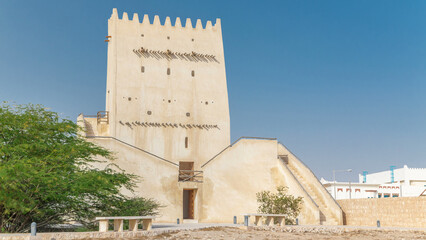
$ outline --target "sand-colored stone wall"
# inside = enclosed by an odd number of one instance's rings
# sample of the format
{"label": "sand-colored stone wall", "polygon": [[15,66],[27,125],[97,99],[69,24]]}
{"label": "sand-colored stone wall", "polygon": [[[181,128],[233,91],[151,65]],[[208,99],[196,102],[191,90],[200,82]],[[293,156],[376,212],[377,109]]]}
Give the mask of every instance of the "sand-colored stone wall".
{"label": "sand-colored stone wall", "polygon": [[308,195],[299,186],[282,161],[277,158],[277,140],[242,139],[230,148],[219,155],[212,161],[203,167],[204,175],[203,191],[201,195],[202,199],[202,205],[199,210],[200,214],[199,218],[201,222],[232,222],[233,216],[238,216],[239,222],[243,221],[243,215],[247,213],[254,213],[258,212],[258,204],[256,198],[256,193],[265,190],[275,192],[278,186],[285,186],[289,188],[288,193],[297,197],[303,197],[303,202],[301,212],[299,219],[301,224],[320,224],[318,208]]}
{"label": "sand-colored stone wall", "polygon": [[[155,222],[174,222],[178,218],[183,220],[183,189],[196,189],[194,218],[201,222],[213,222],[232,223],[234,215],[238,217],[238,222],[242,223],[244,214],[257,212],[256,193],[265,190],[276,191],[276,186],[287,186],[289,194],[303,197],[303,202],[298,224],[320,225],[320,215],[318,207],[305,191],[300,186],[283,161],[277,158],[277,140],[242,139],[222,153],[202,168],[204,172],[203,183],[189,182],[178,182],[178,166],[150,155],[136,148],[111,138],[95,138],[91,141],[108,149],[115,153],[116,159],[112,162],[128,173],[135,174],[141,177],[140,181],[135,188],[135,195],[155,199],[164,207],[159,209],[159,215]],[[98,168],[104,168],[109,162],[94,165]],[[129,191],[123,193],[133,196]]]}
{"label": "sand-colored stone wall", "polygon": [[381,226],[398,227],[411,227],[426,228],[426,197],[402,197],[398,198],[387,198],[355,199],[337,200],[344,212],[346,225],[367,226],[377,226],[377,220],[380,220]]}

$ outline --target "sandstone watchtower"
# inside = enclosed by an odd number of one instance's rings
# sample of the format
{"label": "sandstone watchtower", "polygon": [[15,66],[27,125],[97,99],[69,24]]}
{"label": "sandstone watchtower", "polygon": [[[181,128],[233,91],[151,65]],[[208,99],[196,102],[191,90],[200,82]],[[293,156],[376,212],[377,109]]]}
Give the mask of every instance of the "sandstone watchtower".
{"label": "sandstone watchtower", "polygon": [[136,194],[143,197],[154,198],[162,204],[160,221],[172,222],[179,218],[188,221],[219,222],[231,222],[233,217],[257,211],[256,193],[265,190],[275,190],[277,186],[288,186],[290,194],[303,197],[304,201],[299,219],[304,224],[342,224],[342,212],[338,205],[309,169],[284,146],[275,139],[242,137],[230,145],[230,122],[221,26],[219,18],[214,25],[208,20],[204,26],[198,19],[194,29],[189,18],[184,27],[178,17],[173,26],[168,16],[162,25],[159,18],[155,15],[152,24],[146,14],[141,23],[136,13],[130,21],[126,12],[120,20],[117,10],[113,8],[113,12],[108,22],[108,56],[106,102],[106,109],[95,116],[79,115],[78,122],[84,129],[83,136],[116,153],[115,163],[125,171],[142,177],[141,183],[137,185]]}
{"label": "sandstone watchtower", "polygon": [[199,167],[200,162],[211,157],[230,143],[230,123],[224,59],[220,19],[213,25],[209,20],[203,29],[201,20],[197,20],[195,28],[192,27],[191,19],[187,19],[184,28],[178,17],[173,27],[168,16],[162,26],[157,15],[151,24],[148,15],[144,15],[142,23],[140,22],[137,14],[133,14],[133,19],[129,20],[126,12],[120,20],[115,8],[108,22],[108,60],[106,110],[109,114],[109,131],[110,135],[177,163],[181,161],[195,162],[195,168]]}

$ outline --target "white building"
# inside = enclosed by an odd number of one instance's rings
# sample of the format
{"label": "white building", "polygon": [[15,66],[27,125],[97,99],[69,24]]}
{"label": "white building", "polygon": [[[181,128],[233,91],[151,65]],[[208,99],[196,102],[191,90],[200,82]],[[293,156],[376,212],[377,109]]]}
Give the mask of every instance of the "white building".
{"label": "white building", "polygon": [[359,183],[343,182],[338,182],[328,181],[321,178],[321,182],[335,199],[377,198],[398,197],[413,197],[422,195],[426,189],[426,168],[410,168],[406,165],[402,168],[396,169],[392,166],[390,170],[369,174],[365,171],[364,174],[359,174]]}
{"label": "white building", "polygon": [[321,182],[324,186],[335,199],[346,199],[369,198],[378,198],[378,184],[372,184],[344,182],[338,182],[334,183],[333,181],[328,181],[322,178]]}

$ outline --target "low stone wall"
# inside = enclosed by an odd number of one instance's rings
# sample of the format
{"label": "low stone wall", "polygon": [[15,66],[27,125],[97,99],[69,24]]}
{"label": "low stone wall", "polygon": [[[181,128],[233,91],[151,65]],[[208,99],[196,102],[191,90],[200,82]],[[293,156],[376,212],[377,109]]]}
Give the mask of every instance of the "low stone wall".
{"label": "low stone wall", "polygon": [[38,233],[37,236],[30,236],[30,234],[0,234],[0,240],[66,240],[79,239],[83,240],[94,239],[108,239],[106,240],[115,239],[142,239],[149,236],[156,236],[161,234],[174,233],[181,230],[157,230],[155,231],[143,231],[131,232],[133,231],[115,232],[111,231],[107,232],[60,232],[42,233]]}
{"label": "low stone wall", "polygon": [[0,240],[75,240],[104,239],[108,240],[115,239],[144,239],[148,237],[153,237],[164,234],[170,234],[178,232],[187,230],[192,231],[200,230],[208,228],[229,227],[235,227],[240,225],[216,223],[212,224],[207,223],[187,224],[164,224],[158,223],[154,225],[152,230],[148,231],[142,230],[134,231],[113,232],[115,231],[101,232],[51,232],[37,233],[37,236],[32,236],[28,233],[6,234],[0,233]]}
{"label": "low stone wall", "polygon": [[377,226],[377,220],[380,220],[381,226],[398,227],[426,228],[426,197],[400,197],[396,198],[381,198],[359,199],[354,199],[338,200],[338,202],[342,208],[344,213],[344,222],[346,225],[359,226]]}

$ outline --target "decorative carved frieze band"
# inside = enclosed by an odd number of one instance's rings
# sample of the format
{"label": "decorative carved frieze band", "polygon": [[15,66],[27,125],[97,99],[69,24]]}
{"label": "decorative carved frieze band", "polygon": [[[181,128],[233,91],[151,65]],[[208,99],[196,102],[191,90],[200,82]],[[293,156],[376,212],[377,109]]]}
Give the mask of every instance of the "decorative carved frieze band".
{"label": "decorative carved frieze band", "polygon": [[124,122],[120,120],[119,123],[124,126],[127,126],[131,128],[139,126],[144,127],[163,127],[168,128],[166,127],[175,128],[181,128],[190,129],[195,128],[207,130],[214,129],[221,129],[217,126],[219,125],[203,124],[192,124],[172,123],[168,123],[148,122],[141,122],[137,121],[131,122]]}
{"label": "decorative carved frieze band", "polygon": [[200,62],[213,62],[220,63],[217,60],[215,55],[197,53],[193,51],[191,53],[173,52],[170,50],[163,51],[159,50],[152,50],[141,47],[140,49],[133,49],[133,51],[137,56],[142,57],[148,58],[152,57],[158,59],[165,59],[170,60],[177,59],[189,61]]}

